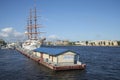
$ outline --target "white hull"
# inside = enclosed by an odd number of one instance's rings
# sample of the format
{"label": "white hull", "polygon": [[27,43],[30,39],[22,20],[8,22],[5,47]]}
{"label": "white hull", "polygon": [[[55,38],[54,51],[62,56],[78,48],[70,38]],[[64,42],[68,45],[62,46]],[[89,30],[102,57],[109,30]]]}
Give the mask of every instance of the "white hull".
{"label": "white hull", "polygon": [[41,42],[38,40],[29,40],[25,41],[22,45],[22,48],[29,50],[33,50],[40,47],[41,46]]}

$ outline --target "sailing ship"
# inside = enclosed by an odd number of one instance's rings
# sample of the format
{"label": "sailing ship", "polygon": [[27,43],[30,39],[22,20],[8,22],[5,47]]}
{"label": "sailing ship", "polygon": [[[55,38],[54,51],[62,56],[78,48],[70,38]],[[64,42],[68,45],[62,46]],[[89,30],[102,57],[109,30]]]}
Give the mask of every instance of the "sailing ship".
{"label": "sailing ship", "polygon": [[27,35],[28,39],[29,40],[27,40],[22,44],[22,48],[25,49],[29,50],[33,50],[40,47],[42,43],[45,39],[46,38],[40,39],[39,40],[38,34],[42,33],[43,32],[38,32],[38,29],[42,27],[40,26],[38,26],[37,23],[37,17],[36,12],[37,14],[36,10],[36,7],[34,7],[34,12],[33,10],[34,14],[34,17],[32,14],[32,9],[30,9],[30,15],[27,22],[27,29],[26,27],[27,31],[27,32],[24,33]]}

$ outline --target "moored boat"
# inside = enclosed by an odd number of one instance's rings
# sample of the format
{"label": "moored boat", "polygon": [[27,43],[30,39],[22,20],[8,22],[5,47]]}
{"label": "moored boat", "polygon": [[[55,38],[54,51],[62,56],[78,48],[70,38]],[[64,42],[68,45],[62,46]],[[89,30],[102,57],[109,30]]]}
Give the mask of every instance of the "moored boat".
{"label": "moored boat", "polygon": [[24,49],[16,49],[21,53],[29,58],[30,58],[39,63],[55,71],[66,70],[80,70],[85,69],[86,65],[87,64],[82,64],[82,62],[80,62],[80,55],[78,53],[71,51],[67,49],[50,48],[48,48],[40,47],[40,48],[35,49],[31,51],[28,51]]}

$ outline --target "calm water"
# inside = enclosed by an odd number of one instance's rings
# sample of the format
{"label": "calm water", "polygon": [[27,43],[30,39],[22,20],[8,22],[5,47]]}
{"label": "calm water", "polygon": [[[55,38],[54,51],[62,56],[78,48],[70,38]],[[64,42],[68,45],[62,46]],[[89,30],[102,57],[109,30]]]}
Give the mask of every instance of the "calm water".
{"label": "calm water", "polygon": [[55,72],[37,63],[32,60],[29,59],[15,50],[0,50],[0,80],[120,80],[120,47],[81,47],[75,46],[77,47],[71,46],[73,47],[57,47],[60,48],[65,48],[70,49],[77,52],[81,55],[81,61],[87,64],[87,66],[85,70],[79,70],[65,71]]}

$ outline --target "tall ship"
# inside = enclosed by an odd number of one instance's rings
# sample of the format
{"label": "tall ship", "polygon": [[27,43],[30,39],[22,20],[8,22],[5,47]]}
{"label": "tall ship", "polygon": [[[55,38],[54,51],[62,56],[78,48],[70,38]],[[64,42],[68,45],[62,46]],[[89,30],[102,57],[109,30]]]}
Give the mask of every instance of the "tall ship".
{"label": "tall ship", "polygon": [[22,44],[22,48],[28,50],[33,50],[40,47],[44,39],[45,40],[45,39],[46,38],[42,39],[39,38],[39,34],[43,33],[38,31],[40,27],[41,28],[42,27],[38,25],[37,22],[37,16],[36,7],[34,7],[34,10],[30,9],[30,13],[27,23],[27,29],[26,27],[27,32],[24,33],[26,34],[28,39]]}

